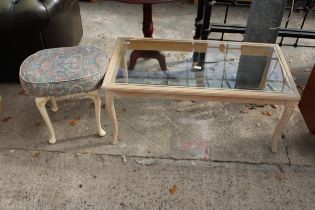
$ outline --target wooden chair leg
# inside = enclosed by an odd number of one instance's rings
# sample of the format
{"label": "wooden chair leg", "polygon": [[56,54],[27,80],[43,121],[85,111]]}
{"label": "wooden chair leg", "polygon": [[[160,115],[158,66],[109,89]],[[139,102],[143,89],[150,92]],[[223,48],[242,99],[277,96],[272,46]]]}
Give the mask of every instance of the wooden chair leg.
{"label": "wooden chair leg", "polygon": [[99,136],[103,136],[106,135],[106,134],[105,130],[102,129],[100,117],[101,105],[100,95],[98,90],[94,90],[96,91],[92,91],[87,94],[91,96],[92,96],[94,102],[95,108],[96,124],[97,131]]}
{"label": "wooden chair leg", "polygon": [[54,144],[56,141],[56,139],[54,131],[49,117],[47,113],[46,106],[45,106],[47,102],[50,98],[51,97],[38,97],[34,99],[36,100],[35,101],[37,106],[44,120],[48,127],[50,133],[50,137],[49,142],[50,144]]}

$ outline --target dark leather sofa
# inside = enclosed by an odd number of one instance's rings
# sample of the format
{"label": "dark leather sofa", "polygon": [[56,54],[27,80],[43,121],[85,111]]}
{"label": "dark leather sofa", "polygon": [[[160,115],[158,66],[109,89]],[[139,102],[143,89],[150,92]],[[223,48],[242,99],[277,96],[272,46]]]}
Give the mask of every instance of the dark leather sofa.
{"label": "dark leather sofa", "polygon": [[30,55],[42,49],[59,47],[74,46],[79,44],[83,34],[80,12],[78,0],[0,0],[0,82],[19,82],[19,68],[24,59]]}

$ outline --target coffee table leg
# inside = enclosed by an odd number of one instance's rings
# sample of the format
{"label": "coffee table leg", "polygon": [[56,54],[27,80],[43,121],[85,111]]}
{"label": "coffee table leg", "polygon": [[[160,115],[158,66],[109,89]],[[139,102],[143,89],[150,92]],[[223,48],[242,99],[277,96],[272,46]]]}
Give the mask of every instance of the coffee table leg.
{"label": "coffee table leg", "polygon": [[277,125],[273,135],[272,138],[272,144],[271,148],[272,152],[276,152],[277,148],[276,150],[277,145],[277,141],[281,136],[281,134],[285,126],[289,120],[293,112],[294,108],[294,104],[292,103],[287,103],[285,106],[285,108],[281,118]]}
{"label": "coffee table leg", "polygon": [[117,143],[118,131],[118,125],[115,111],[114,102],[113,93],[110,91],[106,91],[106,99],[105,101],[106,105],[106,109],[112,123],[112,133],[113,131],[112,138],[112,144],[116,144]]}

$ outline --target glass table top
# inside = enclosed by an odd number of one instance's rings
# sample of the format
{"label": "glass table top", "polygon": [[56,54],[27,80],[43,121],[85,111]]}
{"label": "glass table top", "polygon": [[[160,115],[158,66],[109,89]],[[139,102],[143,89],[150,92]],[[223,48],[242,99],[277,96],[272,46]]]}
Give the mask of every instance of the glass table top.
{"label": "glass table top", "polygon": [[215,89],[239,89],[254,90],[266,92],[293,93],[293,89],[289,80],[290,73],[284,69],[283,60],[279,55],[276,45],[252,45],[240,43],[218,42],[209,42],[197,45],[192,40],[191,45],[191,49],[185,45],[182,51],[180,45],[173,48],[169,46],[164,48],[153,45],[150,49],[150,44],[146,44],[145,47],[140,47],[141,50],[153,50],[162,49],[161,51],[165,57],[167,71],[162,71],[157,60],[153,59],[138,59],[134,69],[130,70],[126,69],[130,59],[130,55],[137,47],[133,46],[130,42],[124,41],[124,52],[122,59],[121,65],[116,74],[115,83],[124,84],[142,85],[187,87],[202,88],[206,89],[210,88]]}

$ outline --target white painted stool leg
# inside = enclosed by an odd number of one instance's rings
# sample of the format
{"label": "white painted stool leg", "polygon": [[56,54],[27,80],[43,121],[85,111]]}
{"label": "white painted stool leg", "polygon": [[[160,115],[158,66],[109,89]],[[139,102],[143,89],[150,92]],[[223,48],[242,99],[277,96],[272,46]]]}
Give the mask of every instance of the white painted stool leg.
{"label": "white painted stool leg", "polygon": [[50,97],[51,101],[51,111],[56,112],[58,111],[58,108],[55,97],[53,96]]}
{"label": "white painted stool leg", "polygon": [[37,106],[43,118],[47,125],[51,136],[49,140],[49,143],[54,144],[56,141],[56,139],[54,131],[49,117],[47,113],[46,106],[45,106],[47,102],[50,98],[50,97],[38,97],[34,99],[36,100],[35,101]]}
{"label": "white painted stool leg", "polygon": [[89,96],[90,94],[93,98],[94,103],[95,107],[96,124],[97,129],[98,133],[99,136],[103,136],[106,135],[106,132],[102,129],[100,117],[101,106],[101,102],[99,92],[100,91],[97,90],[89,92]]}

